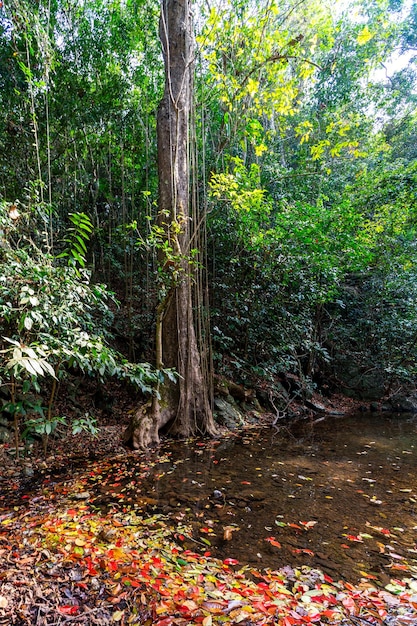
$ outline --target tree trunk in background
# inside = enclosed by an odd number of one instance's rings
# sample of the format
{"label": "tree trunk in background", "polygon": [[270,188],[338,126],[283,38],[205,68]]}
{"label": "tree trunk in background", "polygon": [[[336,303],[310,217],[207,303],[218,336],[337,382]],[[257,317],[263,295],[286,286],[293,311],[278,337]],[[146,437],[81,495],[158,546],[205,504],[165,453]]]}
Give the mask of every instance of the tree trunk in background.
{"label": "tree trunk in background", "polygon": [[138,447],[144,447],[158,440],[158,430],[168,423],[170,433],[187,437],[196,433],[214,434],[216,430],[210,405],[207,383],[203,375],[193,319],[192,282],[190,259],[190,177],[189,154],[189,126],[192,98],[193,76],[193,38],[191,14],[191,2],[187,0],[162,0],[160,23],[160,31],[165,67],[165,91],[158,110],[157,124],[159,191],[159,210],[158,225],[162,228],[169,247],[168,254],[162,249],[159,254],[159,265],[162,272],[169,271],[170,280],[166,279],[166,293],[157,310],[156,350],[157,367],[173,368],[181,375],[177,385],[166,378],[159,388],[159,398],[154,398],[147,414],[139,413],[133,425],[133,442]]}

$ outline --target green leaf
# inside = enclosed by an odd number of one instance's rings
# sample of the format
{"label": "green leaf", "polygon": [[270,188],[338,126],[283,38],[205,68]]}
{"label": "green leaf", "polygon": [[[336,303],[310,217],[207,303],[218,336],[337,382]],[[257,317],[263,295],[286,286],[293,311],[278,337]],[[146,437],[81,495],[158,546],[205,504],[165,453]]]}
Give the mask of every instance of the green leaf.
{"label": "green leaf", "polygon": [[33,325],[33,319],[28,316],[27,315],[24,319],[24,326],[27,330],[31,330]]}

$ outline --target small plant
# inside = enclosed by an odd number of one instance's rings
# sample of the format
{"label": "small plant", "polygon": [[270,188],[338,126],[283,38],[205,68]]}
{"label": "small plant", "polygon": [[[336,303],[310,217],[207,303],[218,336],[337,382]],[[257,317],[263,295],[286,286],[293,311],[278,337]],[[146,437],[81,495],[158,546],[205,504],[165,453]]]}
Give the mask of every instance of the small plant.
{"label": "small plant", "polygon": [[86,266],[87,244],[93,231],[93,226],[89,216],[82,212],[78,212],[74,213],[70,213],[68,216],[72,224],[72,226],[68,228],[64,241],[67,245],[67,248],[57,257],[60,258],[68,257],[73,263],[77,262],[82,269]]}
{"label": "small plant", "polygon": [[97,426],[97,420],[93,417],[87,413],[82,417],[78,418],[72,421],[71,426],[72,434],[75,435],[79,434],[83,432],[87,433],[94,437],[98,437],[99,429]]}
{"label": "small plant", "polygon": [[23,440],[31,437],[31,435],[35,434],[41,437],[42,441],[44,455],[46,458],[50,435],[55,433],[60,425],[65,425],[67,419],[63,416],[61,417],[57,416],[49,419],[43,412],[39,417],[29,419],[25,421],[25,429],[22,435]]}

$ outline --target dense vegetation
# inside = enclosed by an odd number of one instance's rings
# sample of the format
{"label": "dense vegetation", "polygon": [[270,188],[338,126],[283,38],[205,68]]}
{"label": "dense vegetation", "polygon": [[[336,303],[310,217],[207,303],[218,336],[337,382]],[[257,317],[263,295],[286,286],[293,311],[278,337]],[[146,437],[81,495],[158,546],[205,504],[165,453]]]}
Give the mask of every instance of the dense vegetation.
{"label": "dense vegetation", "polygon": [[[417,371],[417,139],[416,94],[417,0],[96,0],[6,0],[0,8],[0,623],[19,625],[106,624],[172,626],[227,624],[414,624],[417,604],[415,521],[414,423],[397,422],[399,438],[393,446],[394,419],[377,416],[375,438],[362,416],[351,424],[358,436],[348,448],[348,422],[313,417],[322,410],[334,415],[349,394],[369,408],[417,409],[415,378]],[[188,439],[149,450],[163,428]],[[291,430],[284,418],[293,415],[311,416]],[[127,454],[126,442],[147,451],[143,454]]]}
{"label": "dense vegetation", "polygon": [[[291,372],[298,382],[293,391],[305,399],[315,388],[325,392],[350,386],[342,374],[349,370],[350,381],[372,370],[380,398],[413,381],[417,367],[416,313],[416,162],[415,65],[417,5],[393,0],[357,1],[342,9],[311,0],[293,4],[278,0],[234,0],[194,7],[196,41],[188,144],[191,235],[185,255],[175,244],[184,224],[158,209],[156,114],[164,89],[164,70],[158,35],[159,4],[152,0],[119,3],[108,0],[88,0],[84,2],[12,0],[0,8],[0,226],[1,396],[5,411],[14,418],[16,438],[29,427],[47,438],[63,419],[54,412],[55,389],[62,379],[78,371],[99,381],[114,375],[158,396],[161,381],[175,380],[175,373],[155,355],[155,323],[173,289],[189,274],[196,312],[195,326],[205,383],[214,372],[251,387],[266,379],[279,402],[279,379]],[[88,416],[73,423],[73,429],[94,429],[94,421]]]}

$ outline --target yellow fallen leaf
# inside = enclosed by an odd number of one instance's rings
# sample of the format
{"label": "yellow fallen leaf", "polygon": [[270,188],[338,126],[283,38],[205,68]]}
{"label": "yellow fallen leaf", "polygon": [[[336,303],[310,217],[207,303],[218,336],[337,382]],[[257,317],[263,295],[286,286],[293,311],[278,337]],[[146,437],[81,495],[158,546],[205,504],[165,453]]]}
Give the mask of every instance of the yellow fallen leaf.
{"label": "yellow fallen leaf", "polygon": [[8,599],[6,597],[2,596],[0,596],[0,608],[6,608],[8,605]]}
{"label": "yellow fallen leaf", "polygon": [[202,626],[212,626],[212,619],[211,615],[209,615],[205,617],[202,622]]}
{"label": "yellow fallen leaf", "polygon": [[115,611],[112,616],[113,621],[118,622],[122,619],[124,615],[124,611],[118,610],[119,611]]}

